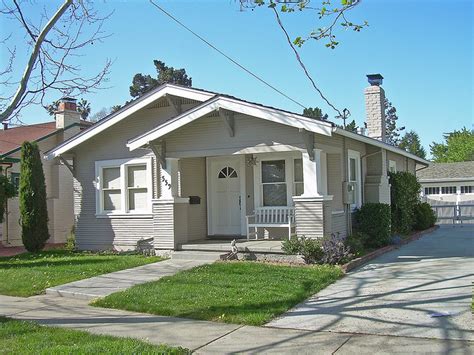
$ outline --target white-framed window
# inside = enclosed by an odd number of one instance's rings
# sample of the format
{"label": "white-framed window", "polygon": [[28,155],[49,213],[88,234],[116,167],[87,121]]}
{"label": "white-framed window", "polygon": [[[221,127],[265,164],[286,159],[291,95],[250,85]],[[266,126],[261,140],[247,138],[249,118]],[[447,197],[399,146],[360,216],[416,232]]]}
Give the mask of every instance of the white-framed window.
{"label": "white-framed window", "polygon": [[254,171],[254,177],[255,191],[257,199],[256,206],[289,206],[293,205],[292,197],[301,195],[304,191],[303,172],[303,166],[301,153],[293,152],[291,153],[277,153],[261,154],[257,155],[257,164]]}
{"label": "white-framed window", "polygon": [[474,193],[474,186],[461,186],[460,189],[460,193],[463,194],[470,194]]}
{"label": "white-framed window", "polygon": [[360,152],[351,150],[348,150],[348,181],[355,185],[355,203],[351,205],[351,208],[361,207],[362,203],[362,194],[361,171],[361,163]]}
{"label": "white-framed window", "polygon": [[425,187],[424,190],[424,194],[427,195],[439,195],[440,193],[440,187]]}
{"label": "white-framed window", "polygon": [[389,172],[394,173],[398,172],[397,171],[397,168],[396,161],[392,160],[389,160]]}
{"label": "white-framed window", "polygon": [[152,186],[152,169],[151,158],[140,158],[140,159],[96,161],[96,215],[147,214],[151,213]]}
{"label": "white-framed window", "polygon": [[442,187],[441,188],[441,194],[456,194],[456,186],[444,186]]}

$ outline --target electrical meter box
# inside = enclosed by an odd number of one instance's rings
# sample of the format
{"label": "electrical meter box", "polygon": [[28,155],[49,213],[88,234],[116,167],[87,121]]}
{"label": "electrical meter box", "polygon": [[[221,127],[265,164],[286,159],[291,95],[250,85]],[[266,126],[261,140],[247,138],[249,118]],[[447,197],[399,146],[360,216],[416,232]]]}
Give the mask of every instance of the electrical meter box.
{"label": "electrical meter box", "polygon": [[343,203],[346,204],[355,204],[356,196],[356,183],[354,182],[345,182],[347,181],[343,182]]}

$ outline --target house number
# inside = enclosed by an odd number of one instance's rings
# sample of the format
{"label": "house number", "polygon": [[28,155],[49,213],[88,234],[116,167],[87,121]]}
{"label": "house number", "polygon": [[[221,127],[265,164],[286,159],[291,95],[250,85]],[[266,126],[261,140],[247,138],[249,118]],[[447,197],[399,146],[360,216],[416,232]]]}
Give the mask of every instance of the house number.
{"label": "house number", "polygon": [[171,190],[171,185],[168,181],[163,175],[161,178],[161,179],[164,185],[170,190]]}

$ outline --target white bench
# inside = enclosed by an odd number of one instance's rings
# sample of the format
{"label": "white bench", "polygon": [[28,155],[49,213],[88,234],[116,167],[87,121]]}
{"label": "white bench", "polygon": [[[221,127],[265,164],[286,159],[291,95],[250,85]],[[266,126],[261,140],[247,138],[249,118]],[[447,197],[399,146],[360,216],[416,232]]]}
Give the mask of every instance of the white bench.
{"label": "white bench", "polygon": [[[279,227],[288,229],[288,238],[291,239],[292,234],[292,229],[296,228],[295,221],[295,211],[294,207],[259,207],[254,210],[254,214],[247,216],[247,239],[249,240],[251,235],[255,235],[255,239],[258,239],[258,228],[263,227]],[[253,232],[249,231],[253,228]]]}

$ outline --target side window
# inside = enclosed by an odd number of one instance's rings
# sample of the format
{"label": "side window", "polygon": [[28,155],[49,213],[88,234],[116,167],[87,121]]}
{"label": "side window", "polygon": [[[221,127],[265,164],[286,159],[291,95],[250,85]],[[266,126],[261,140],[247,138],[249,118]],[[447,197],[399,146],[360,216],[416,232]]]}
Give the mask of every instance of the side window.
{"label": "side window", "polygon": [[10,177],[11,181],[15,188],[15,190],[18,194],[19,189],[20,179],[20,173],[12,172],[10,175]]}

